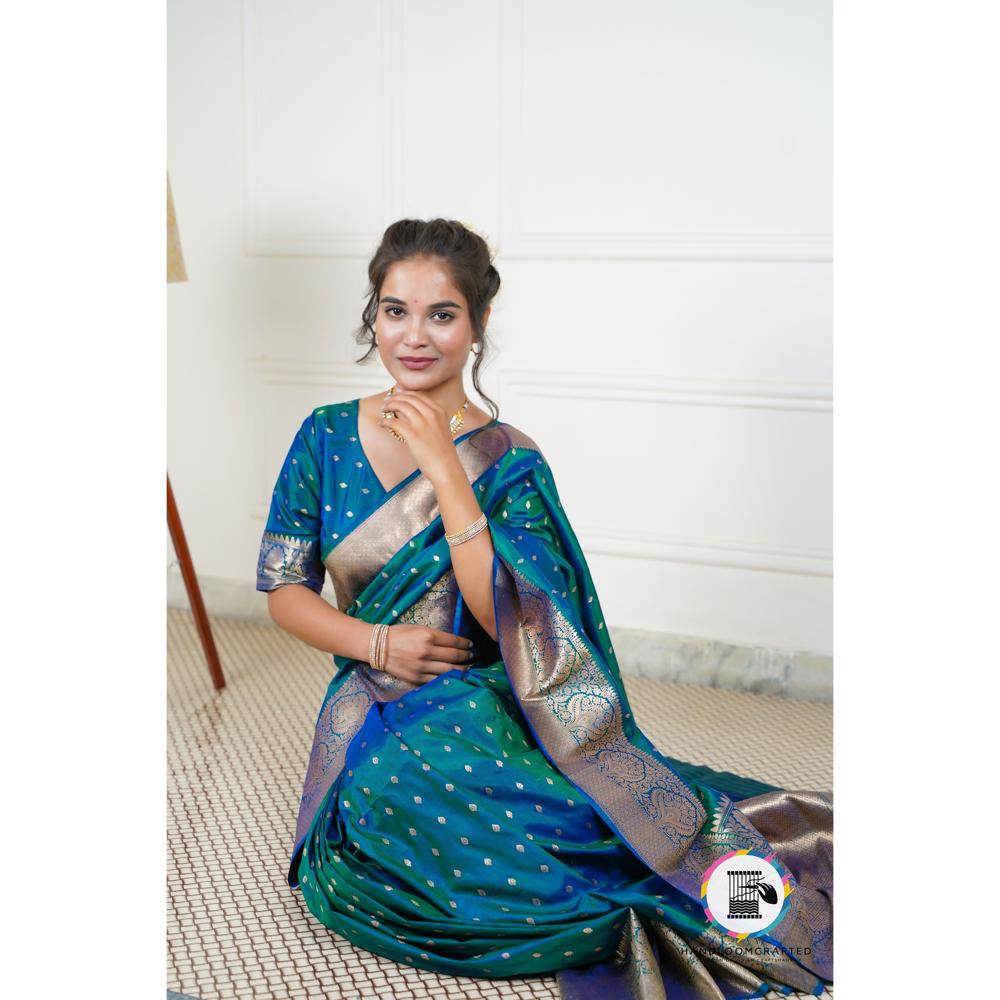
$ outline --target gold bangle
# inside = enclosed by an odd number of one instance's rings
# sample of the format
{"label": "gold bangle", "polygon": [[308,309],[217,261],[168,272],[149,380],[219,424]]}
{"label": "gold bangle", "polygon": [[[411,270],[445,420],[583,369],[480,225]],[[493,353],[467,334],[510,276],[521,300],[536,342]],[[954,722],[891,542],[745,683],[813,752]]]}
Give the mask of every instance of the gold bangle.
{"label": "gold bangle", "polygon": [[386,671],[387,652],[389,625],[385,623],[381,631],[378,649],[378,669]]}
{"label": "gold bangle", "polygon": [[454,534],[446,534],[445,536],[449,546],[455,546],[468,540],[475,536],[487,526],[487,521],[486,514],[482,513],[479,517],[463,530]]}
{"label": "gold bangle", "polygon": [[373,668],[379,670],[384,670],[384,660],[385,636],[388,630],[388,625],[381,623],[377,623],[373,625],[369,645],[369,665]]}

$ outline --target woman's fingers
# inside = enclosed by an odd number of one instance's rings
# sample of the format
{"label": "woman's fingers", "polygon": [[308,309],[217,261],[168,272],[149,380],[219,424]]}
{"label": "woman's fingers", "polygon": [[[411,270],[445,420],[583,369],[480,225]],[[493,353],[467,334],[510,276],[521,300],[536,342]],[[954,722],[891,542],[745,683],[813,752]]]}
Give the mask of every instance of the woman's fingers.
{"label": "woman's fingers", "polygon": [[417,672],[427,675],[430,679],[458,668],[463,671],[468,669],[470,657],[464,650],[437,648],[433,656],[423,659],[417,667]]}
{"label": "woman's fingers", "polygon": [[412,411],[431,420],[437,414],[443,414],[442,410],[428,399],[417,392],[406,390],[401,390],[388,397],[387,408],[392,408],[392,404],[399,403],[411,407]]}
{"label": "woman's fingers", "polygon": [[436,675],[445,673],[456,668],[466,669],[468,665],[468,660],[464,658],[461,661],[457,660],[447,660],[435,657],[434,659],[424,661],[421,665],[419,669],[425,672],[430,672]]}
{"label": "woman's fingers", "polygon": [[471,649],[473,644],[471,640],[463,636],[441,630],[437,630],[431,629],[434,643],[439,646],[453,646],[463,648]]}
{"label": "woman's fingers", "polygon": [[398,418],[408,430],[421,432],[444,419],[444,409],[418,393],[404,389],[399,392],[395,392],[383,402],[382,409],[396,412]]}
{"label": "woman's fingers", "polygon": [[468,663],[471,659],[472,652],[471,647],[441,646],[436,645],[431,649],[430,658],[434,661],[442,661],[448,664],[463,664]]}
{"label": "woman's fingers", "polygon": [[[467,664],[470,660],[473,643],[465,637],[441,630],[430,629],[430,643],[425,654],[428,663],[443,663],[443,669],[449,669],[456,664],[461,665]],[[435,668],[439,673],[441,669]]]}
{"label": "woman's fingers", "polygon": [[400,624],[391,629],[388,651],[389,672],[409,682],[420,685],[454,669],[466,670],[474,657],[472,641],[463,636],[430,627],[407,624]]}
{"label": "woman's fingers", "polygon": [[408,423],[421,416],[423,412],[410,399],[398,397],[395,393],[390,399],[384,402],[382,409],[384,412],[397,414],[395,418],[388,418],[391,420],[401,420]]}
{"label": "woman's fingers", "polygon": [[467,671],[469,664],[465,662],[453,662],[441,660],[429,660],[423,662],[417,670],[414,681],[419,684],[425,683],[434,679],[457,668],[463,671]]}

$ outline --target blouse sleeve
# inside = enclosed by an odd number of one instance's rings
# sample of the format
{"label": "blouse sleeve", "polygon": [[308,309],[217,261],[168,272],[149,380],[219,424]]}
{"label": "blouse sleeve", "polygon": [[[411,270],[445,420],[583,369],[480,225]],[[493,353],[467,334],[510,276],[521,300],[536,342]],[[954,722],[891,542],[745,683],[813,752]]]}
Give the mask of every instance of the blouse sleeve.
{"label": "blouse sleeve", "polygon": [[317,593],[321,593],[326,575],[320,552],[321,510],[321,472],[315,426],[315,413],[310,413],[294,436],[274,487],[265,529],[261,539],[257,572],[257,591],[270,591],[287,584],[304,584]]}

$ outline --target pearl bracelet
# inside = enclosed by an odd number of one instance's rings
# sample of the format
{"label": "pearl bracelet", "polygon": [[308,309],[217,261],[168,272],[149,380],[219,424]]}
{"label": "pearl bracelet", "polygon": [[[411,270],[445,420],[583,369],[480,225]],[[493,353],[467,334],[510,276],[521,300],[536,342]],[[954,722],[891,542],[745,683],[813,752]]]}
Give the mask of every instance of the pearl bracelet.
{"label": "pearl bracelet", "polygon": [[487,526],[487,521],[486,514],[482,513],[479,517],[463,530],[457,533],[445,536],[449,546],[455,546],[464,542],[475,536]]}

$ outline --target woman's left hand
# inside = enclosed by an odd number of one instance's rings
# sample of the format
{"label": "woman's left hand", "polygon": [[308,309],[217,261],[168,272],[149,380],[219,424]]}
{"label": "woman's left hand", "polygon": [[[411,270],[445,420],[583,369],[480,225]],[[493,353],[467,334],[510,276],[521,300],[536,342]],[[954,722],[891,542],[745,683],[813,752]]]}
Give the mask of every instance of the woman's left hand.
{"label": "woman's left hand", "polygon": [[382,410],[396,412],[396,418],[379,417],[378,426],[387,429],[391,426],[404,438],[414,460],[424,474],[432,481],[452,470],[457,462],[457,455],[450,426],[450,415],[424,393],[418,390],[397,390],[383,401]]}

